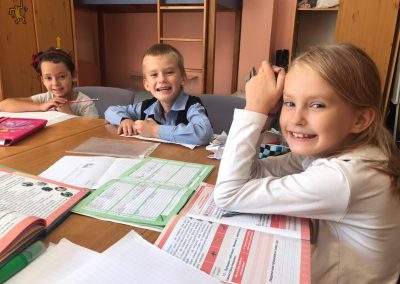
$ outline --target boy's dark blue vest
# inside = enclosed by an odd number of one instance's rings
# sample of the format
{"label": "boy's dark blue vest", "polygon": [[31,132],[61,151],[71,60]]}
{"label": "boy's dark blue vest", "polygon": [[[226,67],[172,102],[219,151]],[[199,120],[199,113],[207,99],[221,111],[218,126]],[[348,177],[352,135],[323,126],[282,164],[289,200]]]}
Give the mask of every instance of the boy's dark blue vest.
{"label": "boy's dark blue vest", "polygon": [[[188,109],[193,105],[197,103],[201,104],[204,107],[206,115],[208,116],[207,112],[204,106],[199,97],[195,96],[192,96],[188,95],[188,99],[185,106],[185,109],[183,110],[178,111],[178,113],[176,121],[175,120],[175,125],[180,125],[178,124],[182,123],[186,125],[188,124],[187,115]],[[152,98],[143,101],[141,107],[141,118],[139,119],[143,120],[147,117],[146,116],[145,110],[158,100],[156,98]],[[160,124],[159,122],[155,120],[153,113],[146,118],[150,118],[154,119],[158,124]]]}

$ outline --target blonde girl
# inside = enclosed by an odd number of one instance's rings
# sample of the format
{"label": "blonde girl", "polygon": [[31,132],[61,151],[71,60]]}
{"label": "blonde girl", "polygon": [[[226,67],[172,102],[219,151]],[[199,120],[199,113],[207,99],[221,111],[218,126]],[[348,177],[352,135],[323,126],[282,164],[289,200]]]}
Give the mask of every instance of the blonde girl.
{"label": "blonde girl", "polygon": [[[246,84],[246,106],[244,110],[236,110],[221,163],[215,191],[215,202],[222,208],[234,211],[253,213],[280,214],[310,218],[318,230],[318,237],[313,248],[311,269],[313,283],[396,283],[400,270],[400,155],[389,133],[384,127],[383,100],[378,70],[369,56],[362,50],[350,44],[337,44],[312,48],[294,61],[287,75],[280,69],[263,62],[257,75]],[[257,150],[268,115],[283,95],[283,102],[280,120],[281,130],[291,149],[291,154],[257,160]]]}

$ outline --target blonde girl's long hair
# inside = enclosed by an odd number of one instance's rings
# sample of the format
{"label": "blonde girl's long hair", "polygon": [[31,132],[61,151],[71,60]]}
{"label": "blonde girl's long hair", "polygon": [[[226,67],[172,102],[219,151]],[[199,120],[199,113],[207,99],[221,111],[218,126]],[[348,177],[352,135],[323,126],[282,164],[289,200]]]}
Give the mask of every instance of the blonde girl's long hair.
{"label": "blonde girl's long hair", "polygon": [[358,135],[354,137],[351,144],[340,150],[340,152],[345,152],[358,147],[366,145],[373,145],[378,147],[388,159],[384,161],[374,160],[369,160],[374,168],[390,176],[394,193],[400,197],[400,152],[395,143],[393,138],[384,125],[385,118],[383,110],[385,101],[382,94],[379,73],[377,67],[367,53],[352,44],[346,43],[327,45],[313,47],[295,59],[292,65],[299,65],[307,67],[315,72],[332,87],[335,92],[345,101],[351,104],[358,109],[371,108],[375,111],[376,115],[375,119],[369,127]]}

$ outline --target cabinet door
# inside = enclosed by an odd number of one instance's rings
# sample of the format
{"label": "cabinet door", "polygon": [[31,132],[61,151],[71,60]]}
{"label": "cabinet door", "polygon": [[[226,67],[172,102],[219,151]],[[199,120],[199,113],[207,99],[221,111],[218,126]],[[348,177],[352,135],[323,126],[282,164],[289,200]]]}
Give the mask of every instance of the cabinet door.
{"label": "cabinet door", "polygon": [[364,50],[370,55],[377,65],[381,77],[382,89],[385,83],[389,65],[397,19],[399,0],[387,0],[383,1],[375,0],[341,0],[335,37],[335,42],[350,42],[358,46]]}
{"label": "cabinet door", "polygon": [[35,29],[32,5],[31,1],[25,0],[0,0],[0,48],[1,84],[3,93],[1,99],[8,97],[26,97],[40,92],[41,88],[41,84],[36,73],[30,64],[31,62],[32,54],[36,53],[36,49]]}
{"label": "cabinet door", "polygon": [[[71,4],[71,0],[33,0],[33,4],[35,11],[36,30],[37,38],[38,50],[46,50],[50,47],[60,47],[67,52],[72,52],[74,59],[75,55],[74,41],[73,12]],[[60,37],[60,46],[57,46],[57,38]]]}

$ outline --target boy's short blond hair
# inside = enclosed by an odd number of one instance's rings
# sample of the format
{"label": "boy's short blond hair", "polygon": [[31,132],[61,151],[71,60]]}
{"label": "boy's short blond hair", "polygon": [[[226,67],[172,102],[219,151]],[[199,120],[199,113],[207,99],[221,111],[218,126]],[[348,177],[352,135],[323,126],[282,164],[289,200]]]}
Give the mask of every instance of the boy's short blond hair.
{"label": "boy's short blond hair", "polygon": [[184,60],[182,55],[177,49],[172,46],[168,44],[164,44],[160,43],[161,44],[156,44],[147,49],[143,56],[143,60],[146,56],[157,56],[170,55],[170,54],[176,57],[179,70],[180,70],[182,76],[186,76],[186,74],[184,66]]}

